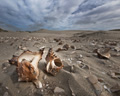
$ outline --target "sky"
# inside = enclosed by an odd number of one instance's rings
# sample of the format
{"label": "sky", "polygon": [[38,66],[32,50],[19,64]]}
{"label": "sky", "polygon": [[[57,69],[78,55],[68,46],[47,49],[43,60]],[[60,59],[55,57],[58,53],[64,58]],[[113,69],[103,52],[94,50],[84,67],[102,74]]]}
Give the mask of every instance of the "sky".
{"label": "sky", "polygon": [[42,29],[55,30],[103,30],[116,29],[120,29],[120,0],[0,0],[0,27],[4,29],[10,30],[14,30],[14,31],[18,30],[23,31],[34,31]]}

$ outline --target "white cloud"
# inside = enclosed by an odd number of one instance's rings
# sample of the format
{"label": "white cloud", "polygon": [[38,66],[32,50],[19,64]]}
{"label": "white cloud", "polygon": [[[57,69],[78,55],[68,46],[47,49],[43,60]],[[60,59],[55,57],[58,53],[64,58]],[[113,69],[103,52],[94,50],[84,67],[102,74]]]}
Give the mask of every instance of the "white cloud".
{"label": "white cloud", "polygon": [[118,0],[75,0],[1,0],[0,7],[0,22],[4,22],[4,28],[6,23],[6,28],[8,27],[7,25],[10,25],[18,28],[22,30],[39,30],[40,28],[55,29],[77,29],[110,29],[114,28],[119,27],[120,23],[120,1]]}

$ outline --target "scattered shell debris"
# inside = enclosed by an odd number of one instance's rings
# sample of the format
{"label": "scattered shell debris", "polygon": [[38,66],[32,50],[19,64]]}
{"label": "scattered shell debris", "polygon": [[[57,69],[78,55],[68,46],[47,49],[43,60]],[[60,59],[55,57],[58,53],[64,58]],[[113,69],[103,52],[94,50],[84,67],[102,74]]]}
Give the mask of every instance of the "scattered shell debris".
{"label": "scattered shell debris", "polygon": [[[16,78],[19,77],[18,80],[20,81],[32,81],[36,87],[39,89],[34,89],[33,85],[28,85],[31,83],[26,83],[26,85],[24,85],[28,94],[26,95],[37,95],[35,94],[33,93],[37,90],[39,94],[36,94],[38,95],[49,96],[62,96],[62,94],[66,94],[67,92],[72,95],[70,96],[78,96],[77,92],[74,88],[75,84],[71,86],[68,83],[68,89],[64,88],[64,82],[63,84],[64,79],[66,80],[68,74],[68,77],[72,75],[72,76],[75,80],[79,80],[79,81],[85,82],[80,79],[86,79],[85,83],[86,82],[89,81],[87,85],[87,86],[92,89],[86,89],[84,85],[80,84],[82,85],[79,87],[84,87],[89,93],[89,90],[93,91],[93,94],[97,96],[120,96],[120,87],[119,83],[120,77],[120,67],[118,66],[120,53],[120,46],[119,39],[115,41],[110,40],[111,38],[106,39],[106,41],[102,40],[99,36],[99,32],[94,35],[98,38],[94,39],[93,37],[88,37],[81,32],[79,36],[73,37],[70,41],[67,36],[67,38],[62,37],[62,38],[58,37],[54,38],[53,37],[47,38],[46,36],[41,38],[42,37],[35,37],[31,35],[26,37],[16,37],[18,36],[10,37],[0,37],[0,44],[4,44],[5,43],[10,46],[10,48],[16,49],[18,51],[17,52],[12,58],[9,62],[10,64],[7,63],[2,65],[1,70],[2,68],[1,74],[6,74],[10,76],[11,76],[11,80],[14,80],[15,76],[14,70],[10,73],[9,73],[12,68],[12,66],[10,65],[14,65],[13,70],[16,66],[17,73]],[[43,47],[50,48],[47,54],[47,50],[44,51],[45,54],[41,53],[41,57],[39,52],[33,52],[28,50],[29,46],[33,46],[29,49],[31,49],[35,50],[35,48],[40,49],[45,48]],[[11,89],[9,85],[9,89],[6,84],[5,87],[4,85],[5,90],[2,94],[3,96],[7,96],[11,95],[10,91]],[[21,87],[23,82],[21,82],[21,84],[16,84],[15,87],[19,89],[17,89],[17,93],[22,93]],[[80,78],[76,77],[77,72],[80,72]],[[56,52],[56,56],[54,53],[52,49],[51,50],[52,46]],[[94,55],[92,51],[95,47],[96,48],[95,53]],[[100,66],[101,67],[98,66],[102,63],[105,63]],[[45,46],[41,47],[45,42]],[[94,58],[97,54],[98,58]],[[14,49],[12,53],[15,53]],[[115,82],[116,85],[112,84]],[[20,43],[19,40],[23,42]],[[91,73],[95,74],[97,75],[91,75],[93,74]],[[43,58],[42,57],[47,57],[45,58],[41,59]],[[63,56],[59,55],[63,54]],[[7,53],[3,53],[6,54],[7,56]],[[87,39],[84,38],[87,37]],[[32,42],[32,44],[29,43]],[[66,76],[66,78],[63,77]],[[28,86],[28,90],[27,87],[25,87]],[[85,41],[87,42],[82,42]],[[8,54],[10,53],[9,51]],[[39,67],[38,65],[39,62]],[[81,73],[84,72],[86,73]],[[13,84],[15,83],[14,81]],[[32,87],[31,89],[29,88]],[[30,93],[28,92],[31,91]],[[109,93],[110,95],[107,94]]]}

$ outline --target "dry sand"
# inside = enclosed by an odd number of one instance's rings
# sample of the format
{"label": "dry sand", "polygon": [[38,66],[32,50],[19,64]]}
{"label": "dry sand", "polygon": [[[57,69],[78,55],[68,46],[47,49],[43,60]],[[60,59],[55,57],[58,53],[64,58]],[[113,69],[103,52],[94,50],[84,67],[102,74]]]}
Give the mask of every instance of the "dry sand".
{"label": "dry sand", "polygon": [[[0,32],[0,96],[120,96],[120,90],[119,88],[115,89],[115,90],[114,94],[110,89],[115,85],[120,83],[120,31],[58,31],[54,31],[40,30],[42,31],[28,33],[30,32]],[[12,55],[20,55],[24,50],[28,49],[32,51],[36,51],[43,47],[45,47],[45,51],[42,59],[39,63],[39,67],[40,73],[39,80],[42,84],[42,88],[37,89],[32,82],[18,82],[18,76],[16,70],[16,66],[12,65],[9,64],[8,60],[12,58]],[[55,76],[53,76],[45,72],[45,64],[46,66],[45,57],[49,48],[53,48],[54,51],[57,56],[61,59],[64,65],[64,68]],[[105,48],[103,47],[111,48],[110,55],[111,53],[111,55],[110,59],[102,59],[98,58],[96,53],[93,53],[94,49],[101,48]],[[58,48],[61,48],[66,44],[73,47],[66,50],[68,51],[63,51],[55,52]],[[60,39],[58,42],[53,39]],[[58,45],[59,42],[62,42],[61,45]],[[117,75],[113,73],[117,72]]]}

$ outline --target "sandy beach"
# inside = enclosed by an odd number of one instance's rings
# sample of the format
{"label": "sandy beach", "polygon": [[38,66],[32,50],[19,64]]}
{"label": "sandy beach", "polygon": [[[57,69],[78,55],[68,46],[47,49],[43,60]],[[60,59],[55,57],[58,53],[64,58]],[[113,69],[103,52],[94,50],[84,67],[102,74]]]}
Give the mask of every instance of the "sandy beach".
{"label": "sandy beach", "polygon": [[[44,29],[39,31],[33,32],[5,32],[1,31],[0,34],[0,89],[0,96],[120,96],[120,31],[52,31],[44,30]],[[36,88],[34,84],[31,82],[19,82],[18,80],[18,76],[16,70],[16,66],[9,64],[8,60],[10,60],[11,59],[13,55],[19,56],[23,51],[28,50],[32,51],[34,52],[44,47],[45,49],[42,58],[39,63],[39,70],[40,72],[38,80],[42,83],[41,88]],[[45,71],[46,62],[45,58],[49,49],[49,48],[53,48],[54,53],[60,58],[64,66],[56,76],[53,76],[49,74]],[[102,48],[110,48],[110,53],[111,57],[107,59],[101,58],[98,57],[96,52],[94,52],[95,49],[99,49]],[[66,44],[69,46],[67,50],[60,50],[57,52],[55,51],[59,48],[64,48],[62,47]]]}

